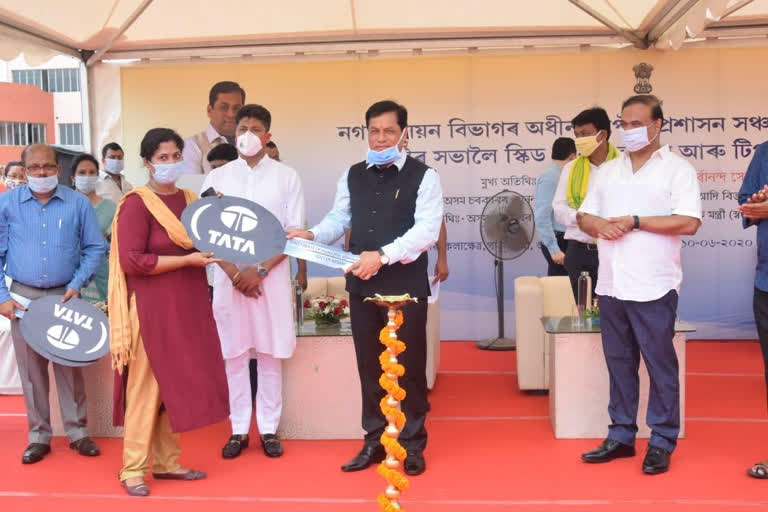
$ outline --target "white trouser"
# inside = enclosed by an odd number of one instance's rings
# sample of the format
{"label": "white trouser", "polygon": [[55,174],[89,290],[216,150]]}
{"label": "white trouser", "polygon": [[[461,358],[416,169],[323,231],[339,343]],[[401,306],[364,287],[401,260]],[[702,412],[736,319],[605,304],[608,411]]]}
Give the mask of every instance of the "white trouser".
{"label": "white trouser", "polygon": [[[258,381],[256,400],[256,413],[258,430],[260,434],[275,434],[279,423],[282,407],[282,391],[281,360],[264,353],[256,353]],[[249,373],[249,361],[253,357],[249,351],[237,357],[230,359],[225,359],[225,364],[229,390],[230,414],[233,435],[244,435],[249,433],[252,414],[251,389]]]}

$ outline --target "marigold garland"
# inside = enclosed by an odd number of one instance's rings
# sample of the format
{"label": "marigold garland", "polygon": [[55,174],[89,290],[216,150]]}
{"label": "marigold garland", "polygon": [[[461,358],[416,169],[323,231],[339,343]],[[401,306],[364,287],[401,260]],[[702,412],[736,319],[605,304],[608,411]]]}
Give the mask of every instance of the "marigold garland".
{"label": "marigold garland", "polygon": [[405,367],[397,362],[396,356],[406,349],[405,343],[397,339],[396,332],[403,323],[403,313],[390,305],[388,313],[389,322],[387,326],[380,331],[379,341],[388,348],[380,354],[379,359],[383,374],[379,380],[379,384],[387,393],[380,402],[380,408],[390,424],[380,438],[388,457],[378,466],[378,473],[387,481],[389,485],[385,493],[378,496],[378,502],[383,512],[400,512],[404,510],[400,505],[398,500],[399,494],[408,488],[408,479],[396,469],[406,458],[407,453],[397,439],[406,422],[406,416],[400,409],[399,404],[406,396],[406,391],[399,386],[397,379],[405,374]]}

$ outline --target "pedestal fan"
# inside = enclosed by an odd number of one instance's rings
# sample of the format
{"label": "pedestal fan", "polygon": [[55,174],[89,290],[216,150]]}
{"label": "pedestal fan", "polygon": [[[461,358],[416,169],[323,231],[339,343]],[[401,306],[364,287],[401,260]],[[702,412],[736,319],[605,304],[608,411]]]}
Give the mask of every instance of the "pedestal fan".
{"label": "pedestal fan", "polygon": [[521,195],[516,192],[508,190],[504,190],[487,199],[480,221],[480,234],[486,250],[493,255],[494,259],[496,292],[498,316],[498,336],[490,339],[477,342],[478,348],[490,350],[513,350],[515,346],[515,340],[504,336],[504,262],[518,258],[529,248],[534,236],[535,228],[533,211],[528,201]]}

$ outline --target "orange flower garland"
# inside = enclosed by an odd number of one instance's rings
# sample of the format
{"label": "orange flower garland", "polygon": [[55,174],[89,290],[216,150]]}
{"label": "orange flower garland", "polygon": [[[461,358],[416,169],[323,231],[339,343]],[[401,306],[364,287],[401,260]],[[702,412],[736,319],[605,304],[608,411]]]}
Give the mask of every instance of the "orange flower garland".
{"label": "orange flower garland", "polygon": [[380,354],[379,359],[383,373],[378,383],[388,394],[380,401],[380,407],[389,424],[381,437],[381,443],[385,448],[387,455],[386,459],[379,465],[378,472],[389,484],[384,494],[379,495],[378,502],[383,512],[400,512],[404,510],[400,505],[398,500],[400,493],[408,489],[408,479],[397,470],[406,457],[406,451],[400,444],[397,439],[406,422],[405,414],[401,411],[399,402],[406,398],[406,391],[399,386],[397,379],[405,374],[405,367],[397,362],[397,355],[403,352],[406,348],[405,343],[397,339],[396,332],[404,322],[402,312],[390,306],[388,312],[389,323],[380,332],[379,341],[388,348]]}

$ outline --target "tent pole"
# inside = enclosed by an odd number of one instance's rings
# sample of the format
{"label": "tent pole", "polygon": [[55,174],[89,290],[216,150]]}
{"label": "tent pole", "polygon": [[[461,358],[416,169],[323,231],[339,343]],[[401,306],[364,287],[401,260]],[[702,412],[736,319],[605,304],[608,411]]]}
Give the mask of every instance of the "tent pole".
{"label": "tent pole", "polygon": [[98,62],[105,53],[111,49],[114,44],[135,22],[145,11],[154,0],[144,0],[133,12],[110,38],[105,45],[90,56],[86,62],[86,66],[89,67]]}
{"label": "tent pole", "polygon": [[587,4],[582,0],[568,0],[574,5],[619,35],[623,37],[637,48],[640,49],[647,49],[649,46],[646,40],[639,37],[631,31],[622,28],[617,25]]}

